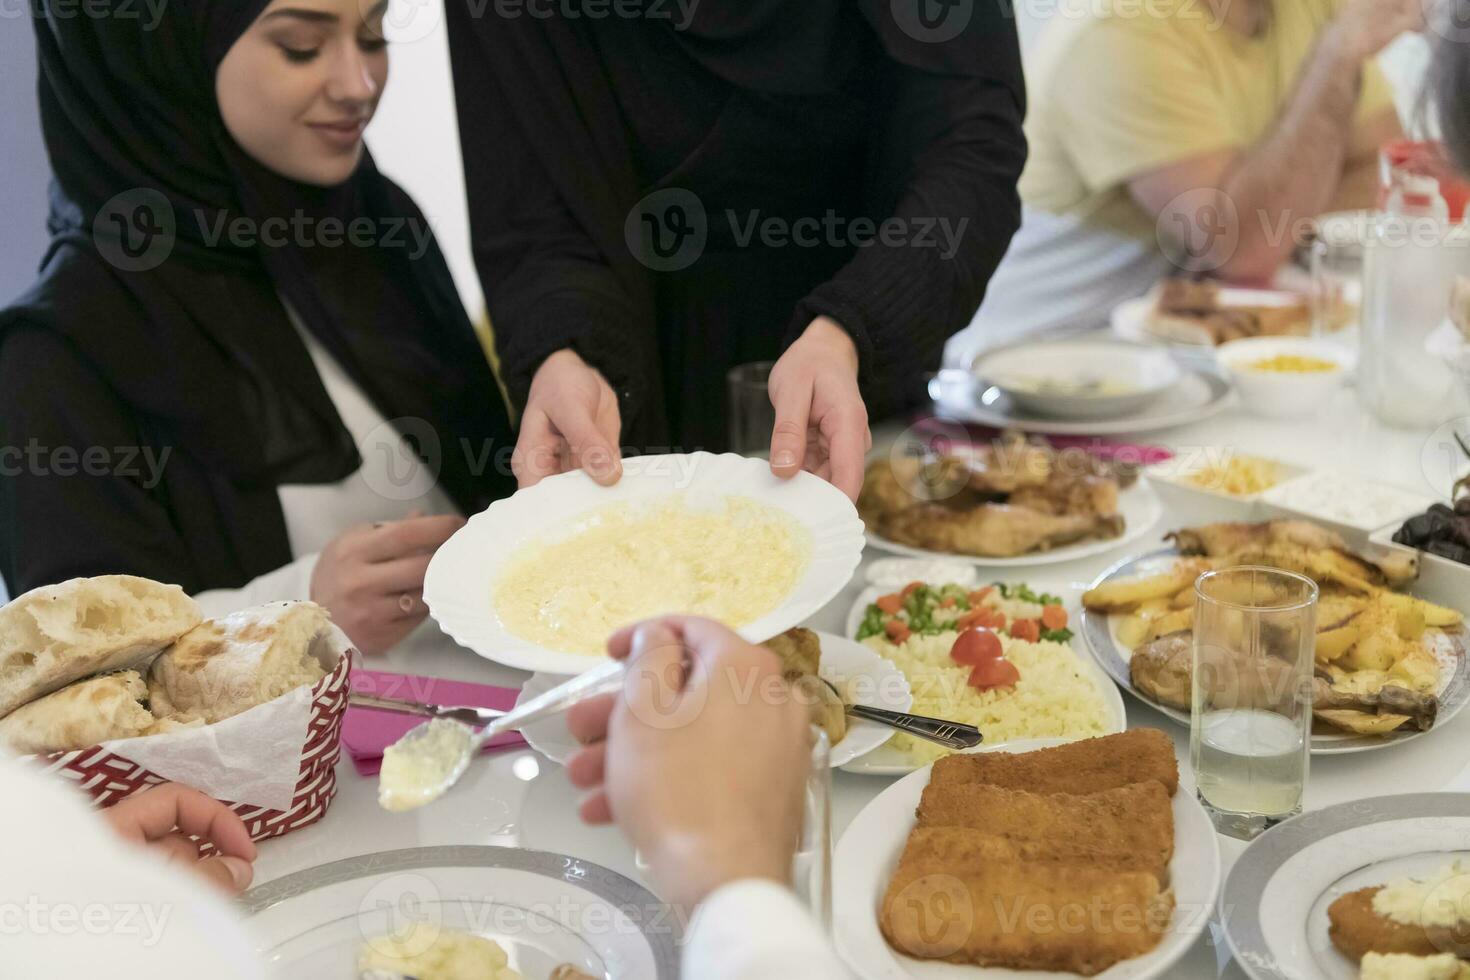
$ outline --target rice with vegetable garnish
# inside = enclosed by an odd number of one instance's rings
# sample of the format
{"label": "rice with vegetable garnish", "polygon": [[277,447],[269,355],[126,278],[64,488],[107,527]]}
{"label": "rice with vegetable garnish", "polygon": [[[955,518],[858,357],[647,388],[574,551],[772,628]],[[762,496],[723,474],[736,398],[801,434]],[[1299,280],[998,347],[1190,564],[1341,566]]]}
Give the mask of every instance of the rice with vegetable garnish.
{"label": "rice with vegetable garnish", "polygon": [[[898,593],[883,596],[868,608],[857,638],[896,665],[908,679],[914,697],[910,712],[973,725],[983,732],[986,744],[1038,737],[1085,738],[1107,733],[1107,707],[1091,676],[1068,643],[1072,636],[1061,601],[1054,596],[1038,595],[1023,585],[997,585],[971,591],[958,585],[930,586],[915,582]],[[964,630],[994,634],[1001,656],[1015,669],[999,679],[1014,681],[985,689],[971,684],[987,682],[974,665],[957,663],[952,654]],[[920,765],[950,753],[945,748],[900,732],[889,743]]]}

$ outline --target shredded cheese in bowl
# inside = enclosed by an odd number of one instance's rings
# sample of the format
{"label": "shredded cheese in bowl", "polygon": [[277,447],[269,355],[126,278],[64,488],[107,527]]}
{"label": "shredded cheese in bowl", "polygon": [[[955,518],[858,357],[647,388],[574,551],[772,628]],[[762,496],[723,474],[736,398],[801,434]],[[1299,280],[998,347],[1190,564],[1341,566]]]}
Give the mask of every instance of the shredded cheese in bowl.
{"label": "shredded cheese in bowl", "polygon": [[596,655],[603,652],[608,636],[623,626],[650,617],[675,613],[707,616],[737,629],[775,610],[792,592],[805,570],[811,551],[810,532],[788,514],[745,497],[730,496],[709,506],[693,507],[680,494],[646,506],[615,504],[595,511],[560,541],[528,543],[512,556],[493,591],[493,605],[502,625],[513,634],[550,649]]}
{"label": "shredded cheese in bowl", "polygon": [[1280,467],[1274,462],[1244,455],[1234,455],[1222,463],[1209,463],[1185,477],[1185,482],[1198,488],[1240,497],[1248,496],[1265,491],[1280,482]]}

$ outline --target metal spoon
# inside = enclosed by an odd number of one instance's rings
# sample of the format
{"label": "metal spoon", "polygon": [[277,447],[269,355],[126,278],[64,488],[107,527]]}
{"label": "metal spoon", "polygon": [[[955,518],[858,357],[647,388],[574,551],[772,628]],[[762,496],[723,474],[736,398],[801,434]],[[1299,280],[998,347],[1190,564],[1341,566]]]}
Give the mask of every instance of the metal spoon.
{"label": "metal spoon", "polygon": [[983,741],[983,734],[974,726],[864,705],[848,703],[835,686],[824,678],[819,678],[843,703],[846,714],[893,728],[956,750],[974,747]]}
{"label": "metal spoon", "polygon": [[611,660],[519,705],[487,723],[479,732],[460,722],[438,717],[413,728],[385,751],[379,791],[380,803],[388,810],[414,809],[438,798],[458,781],[486,742],[503,733],[561,713],[579,702],[621,690],[624,678],[624,661]]}

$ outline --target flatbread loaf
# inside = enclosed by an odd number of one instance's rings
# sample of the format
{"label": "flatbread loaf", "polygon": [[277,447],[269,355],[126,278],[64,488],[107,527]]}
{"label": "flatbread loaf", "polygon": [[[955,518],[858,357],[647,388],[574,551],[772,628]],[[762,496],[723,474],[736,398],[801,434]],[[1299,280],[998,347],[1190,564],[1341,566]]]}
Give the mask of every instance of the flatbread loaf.
{"label": "flatbread loaf", "polygon": [[179,639],[153,662],[148,678],[149,700],[156,717],[180,722],[201,721],[211,725],[274,699],[300,686],[315,684],[326,672],[314,649],[331,625],[328,614],[321,606],[308,602],[280,602],[242,610],[219,619],[206,621]]}
{"label": "flatbread loaf", "polygon": [[181,588],[131,576],[111,575],[73,580],[28,591],[0,609],[0,717],[37,698],[87,676],[125,668],[145,669],[154,656],[202,621],[201,609]]}
{"label": "flatbread loaf", "polygon": [[24,705],[0,720],[0,744],[14,753],[23,755],[70,751],[85,748],[111,739],[130,738],[147,733],[155,726],[155,717],[142,703],[147,698],[147,685],[136,670],[125,670],[79,681]]}

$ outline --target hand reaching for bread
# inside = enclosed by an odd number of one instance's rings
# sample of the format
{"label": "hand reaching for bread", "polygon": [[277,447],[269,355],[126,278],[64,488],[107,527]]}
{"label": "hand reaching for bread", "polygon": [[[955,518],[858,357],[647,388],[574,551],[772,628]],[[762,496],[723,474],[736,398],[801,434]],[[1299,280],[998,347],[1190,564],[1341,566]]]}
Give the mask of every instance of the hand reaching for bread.
{"label": "hand reaching for bread", "polygon": [[311,598],[329,610],[335,623],[349,636],[360,651],[369,655],[385,652],[406,637],[428,615],[422,597],[425,573],[435,550],[466,522],[459,516],[411,516],[403,520],[353,527],[334,538],[321,553],[311,580]]}
{"label": "hand reaching for bread", "polygon": [[[102,813],[103,818],[120,836],[159,854],[163,859],[188,865],[228,894],[238,894],[248,887],[252,879],[256,848],[243,821],[224,804],[192,789],[173,783],[164,783],[116,804]],[[207,857],[200,855],[201,842],[212,844],[216,852]]]}

